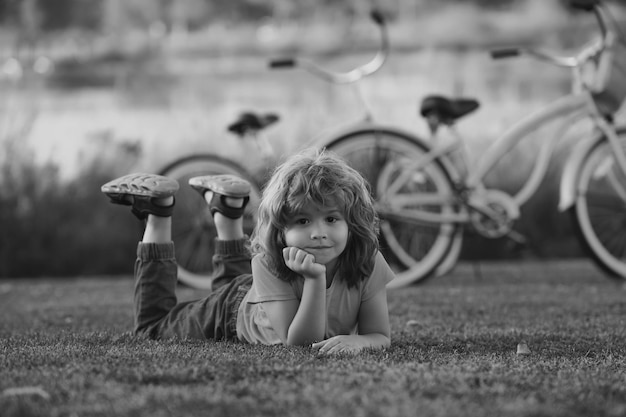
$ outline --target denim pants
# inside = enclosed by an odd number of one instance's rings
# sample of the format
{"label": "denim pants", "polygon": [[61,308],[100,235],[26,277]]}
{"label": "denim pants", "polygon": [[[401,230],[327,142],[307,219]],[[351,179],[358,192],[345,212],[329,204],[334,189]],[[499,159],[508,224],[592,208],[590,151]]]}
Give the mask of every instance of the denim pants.
{"label": "denim pants", "polygon": [[216,340],[237,338],[236,325],[238,308],[243,298],[250,288],[252,280],[250,261],[250,256],[245,247],[246,239],[228,241],[216,240],[216,251],[213,257],[214,271],[212,291],[207,297],[193,301],[178,303],[175,292],[177,280],[177,265],[175,260],[174,243],[139,243],[137,250],[137,259],[135,263],[135,334],[146,336],[150,338],[211,339]]}

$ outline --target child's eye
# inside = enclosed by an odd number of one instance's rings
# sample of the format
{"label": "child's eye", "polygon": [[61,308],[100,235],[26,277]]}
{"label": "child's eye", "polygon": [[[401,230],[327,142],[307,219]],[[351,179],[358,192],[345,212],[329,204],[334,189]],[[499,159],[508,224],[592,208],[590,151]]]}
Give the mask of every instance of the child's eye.
{"label": "child's eye", "polygon": [[308,219],[304,218],[298,218],[300,219],[296,219],[294,223],[299,225],[303,225],[308,224]]}
{"label": "child's eye", "polygon": [[332,217],[332,216],[326,219],[328,223],[334,223],[340,220],[336,217]]}

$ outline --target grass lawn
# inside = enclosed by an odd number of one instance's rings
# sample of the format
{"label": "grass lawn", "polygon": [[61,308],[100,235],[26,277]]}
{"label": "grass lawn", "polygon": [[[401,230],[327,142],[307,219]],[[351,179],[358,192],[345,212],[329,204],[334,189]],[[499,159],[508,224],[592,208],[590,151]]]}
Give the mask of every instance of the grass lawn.
{"label": "grass lawn", "polygon": [[[318,357],[307,348],[254,346],[231,342],[151,341],[134,338],[131,333],[132,278],[112,277],[46,280],[0,280],[0,413],[3,417],[22,416],[284,416],[618,416],[626,415],[626,315],[625,286],[608,279],[586,261],[560,261],[547,263],[499,264],[462,264],[451,275],[389,294],[393,341],[391,348],[354,357]],[[527,343],[531,354],[517,355],[517,343]],[[183,300],[200,294],[184,287],[179,294]]]}

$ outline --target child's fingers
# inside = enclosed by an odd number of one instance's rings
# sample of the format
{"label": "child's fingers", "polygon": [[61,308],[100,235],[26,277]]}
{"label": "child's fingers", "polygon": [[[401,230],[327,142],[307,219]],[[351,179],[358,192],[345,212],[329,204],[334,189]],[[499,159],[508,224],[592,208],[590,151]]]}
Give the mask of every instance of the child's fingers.
{"label": "child's fingers", "polygon": [[311,347],[314,349],[318,350],[324,346],[328,341],[329,340],[322,340],[324,341],[317,342],[312,344]]}
{"label": "child's fingers", "polygon": [[285,247],[283,250],[283,256],[286,262],[292,259],[293,258],[293,254],[295,254],[295,250],[298,248],[290,247]]}
{"label": "child's fingers", "polygon": [[311,254],[301,249],[294,247],[283,248],[283,255],[286,266],[295,272],[310,277],[316,277],[325,276],[325,267],[316,263],[314,255]]}
{"label": "child's fingers", "polygon": [[331,338],[312,344],[312,348],[318,350],[318,352],[323,354],[328,353],[328,352],[339,344],[339,341],[335,338]]}
{"label": "child's fingers", "polygon": [[283,249],[283,256],[285,261],[288,265],[293,262],[295,262],[298,251],[298,249],[294,247],[287,247]]}
{"label": "child's fingers", "polygon": [[358,349],[353,348],[339,343],[327,343],[322,342],[318,343],[312,344],[312,348],[317,350],[318,354],[321,355],[348,354],[353,354],[358,353]]}
{"label": "child's fingers", "polygon": [[298,249],[296,252],[295,257],[295,261],[301,264],[303,264],[309,255],[308,253],[302,250]]}
{"label": "child's fingers", "polygon": [[283,255],[286,262],[293,261],[301,264],[304,263],[308,256],[310,257],[310,261],[314,262],[314,257],[307,252],[296,247],[287,247],[283,249]]}

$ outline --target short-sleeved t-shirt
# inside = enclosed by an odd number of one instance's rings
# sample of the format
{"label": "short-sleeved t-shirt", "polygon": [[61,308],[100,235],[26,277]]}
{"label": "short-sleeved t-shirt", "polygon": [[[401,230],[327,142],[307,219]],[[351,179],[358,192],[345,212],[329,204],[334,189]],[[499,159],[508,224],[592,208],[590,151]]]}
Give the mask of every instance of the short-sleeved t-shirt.
{"label": "short-sleeved t-shirt", "polygon": [[[263,307],[263,302],[274,301],[301,300],[304,284],[304,278],[300,277],[290,282],[279,279],[268,268],[262,256],[258,255],[252,259],[252,269],[253,281],[250,289],[244,298],[238,310],[237,325],[237,333],[240,340],[255,344],[280,344],[282,341],[272,327]],[[346,282],[336,275],[333,279],[330,287],[326,289],[326,299],[327,325],[325,333],[326,338],[338,335],[357,334],[358,316],[361,303],[371,298],[386,286],[395,277],[393,272],[380,252],[375,256],[375,263],[371,275],[359,282],[356,286],[349,288]]]}

